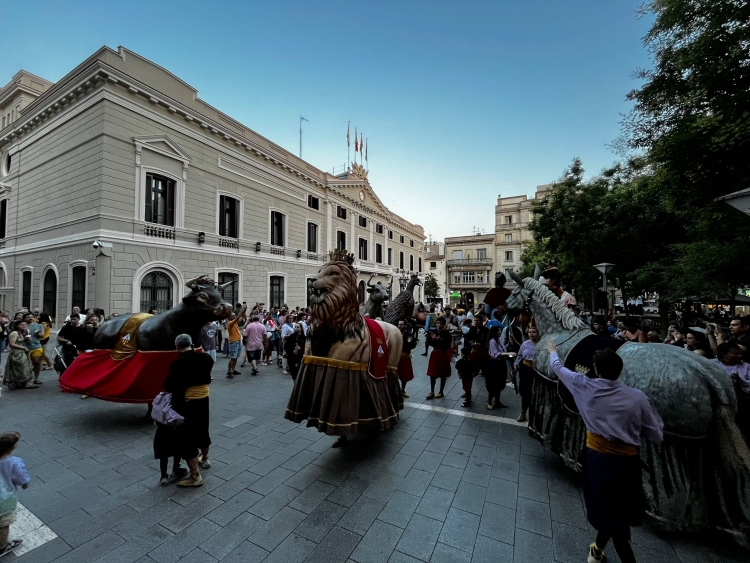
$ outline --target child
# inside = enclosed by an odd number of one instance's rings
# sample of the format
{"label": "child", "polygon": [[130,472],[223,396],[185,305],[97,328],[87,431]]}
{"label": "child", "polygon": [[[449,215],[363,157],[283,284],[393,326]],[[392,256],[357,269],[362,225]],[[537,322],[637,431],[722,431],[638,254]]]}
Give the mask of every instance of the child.
{"label": "child", "polygon": [[461,348],[461,357],[456,363],[456,369],[462,382],[464,392],[461,397],[466,399],[462,404],[463,407],[471,407],[473,403],[472,400],[472,387],[473,379],[476,375],[476,372],[472,363],[470,360],[471,349],[467,347]]}
{"label": "child", "polygon": [[[154,458],[160,460],[160,473],[161,471],[160,485],[165,486],[174,481],[182,479],[189,471],[185,468],[180,466],[181,457],[177,454],[178,450],[177,443],[177,435],[174,426],[170,424],[163,424],[155,421],[156,429],[153,446],[154,450]],[[173,457],[173,463],[172,474],[167,474],[169,457]]]}
{"label": "child", "polygon": [[17,506],[17,488],[27,489],[31,479],[22,460],[12,455],[20,439],[20,434],[16,432],[0,433],[0,558],[12,552],[21,546],[22,540],[8,540],[10,526],[15,520],[15,514]]}

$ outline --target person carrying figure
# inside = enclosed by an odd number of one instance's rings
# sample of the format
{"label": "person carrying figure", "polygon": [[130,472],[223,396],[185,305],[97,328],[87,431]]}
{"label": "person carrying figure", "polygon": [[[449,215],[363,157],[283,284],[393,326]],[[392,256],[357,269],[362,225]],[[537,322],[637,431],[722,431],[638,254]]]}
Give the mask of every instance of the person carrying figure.
{"label": "person carrying figure", "polygon": [[461,406],[469,408],[473,405],[472,396],[472,388],[473,380],[476,375],[476,372],[473,364],[470,359],[471,349],[464,346],[460,351],[461,355],[460,359],[456,363],[456,370],[462,382],[463,393],[460,397],[465,399]]}
{"label": "person carrying figure", "polygon": [[586,478],[584,496],[588,521],[597,531],[596,541],[589,546],[588,563],[599,563],[605,560],[603,551],[611,538],[622,563],[631,563],[636,561],[630,542],[630,526],[640,523],[644,510],[639,447],[643,437],[656,444],[662,443],[664,424],[656,410],[642,391],[626,386],[618,380],[623,368],[622,358],[609,348],[595,352],[593,369],[596,377],[592,378],[565,368],[557,353],[555,344],[551,340],[547,342],[551,368],[572,395],[586,428],[585,472]]}
{"label": "person carrying figure", "polygon": [[[451,374],[451,366],[452,338],[446,327],[446,319],[443,317],[439,317],[436,322],[437,330],[429,332],[426,337],[429,345],[433,347],[433,351],[430,355],[427,374],[430,378],[430,384],[431,390],[426,399],[441,398],[445,397],[443,393],[446,380]],[[436,379],[440,379],[440,387],[439,392],[435,395],[435,385]]]}
{"label": "person carrying figure", "polygon": [[406,391],[406,384],[410,381],[414,379],[413,366],[412,367],[411,353],[417,344],[414,338],[412,330],[407,328],[407,323],[403,319],[399,321],[397,326],[402,335],[402,349],[398,367],[398,375],[401,386],[401,393],[404,398],[409,398],[410,396]]}

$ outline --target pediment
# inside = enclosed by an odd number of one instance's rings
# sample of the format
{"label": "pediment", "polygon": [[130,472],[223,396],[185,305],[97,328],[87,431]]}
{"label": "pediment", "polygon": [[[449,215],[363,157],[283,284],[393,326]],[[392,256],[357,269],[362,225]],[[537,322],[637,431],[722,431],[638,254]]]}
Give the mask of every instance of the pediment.
{"label": "pediment", "polygon": [[[365,181],[359,185],[354,185],[338,186],[338,189],[345,194],[363,205],[387,216],[391,214],[375,193],[369,183]],[[360,193],[364,194],[364,200],[363,200]]]}
{"label": "pediment", "polygon": [[190,156],[176,143],[166,135],[159,135],[155,136],[146,136],[134,137],[133,140],[136,146],[137,152],[139,152],[143,149],[151,150],[187,163],[191,161]]}

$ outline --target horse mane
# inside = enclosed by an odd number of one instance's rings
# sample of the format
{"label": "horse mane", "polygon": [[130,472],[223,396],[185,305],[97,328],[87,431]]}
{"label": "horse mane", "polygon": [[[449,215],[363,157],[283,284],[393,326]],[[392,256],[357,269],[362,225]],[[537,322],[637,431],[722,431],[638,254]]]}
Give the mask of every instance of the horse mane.
{"label": "horse mane", "polygon": [[524,288],[533,292],[536,298],[553,312],[556,318],[566,330],[573,330],[588,329],[589,327],[569,309],[563,303],[554,293],[549,290],[547,286],[532,278],[530,277],[524,279]]}

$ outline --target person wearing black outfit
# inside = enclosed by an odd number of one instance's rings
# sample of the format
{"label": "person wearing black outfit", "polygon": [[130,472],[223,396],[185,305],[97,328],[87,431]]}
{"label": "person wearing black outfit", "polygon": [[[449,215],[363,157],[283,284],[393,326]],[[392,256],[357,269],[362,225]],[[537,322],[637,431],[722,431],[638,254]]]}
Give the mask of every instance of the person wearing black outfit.
{"label": "person wearing black outfit", "polygon": [[[428,399],[445,397],[443,393],[446,379],[451,375],[452,337],[446,327],[446,320],[443,316],[437,319],[437,331],[428,333],[426,337],[429,346],[434,347],[429,359],[427,374],[430,378],[430,384],[431,390],[426,398]],[[436,396],[435,391],[435,385],[436,379],[440,379],[440,389]]]}
{"label": "person wearing black outfit", "polygon": [[[177,485],[183,487],[199,487],[203,481],[198,467],[209,468],[208,451],[211,442],[209,434],[209,385],[211,381],[211,371],[214,362],[208,354],[195,352],[190,335],[182,334],[175,339],[175,346],[180,355],[170,366],[170,370],[164,382],[164,389],[172,395],[172,408],[184,417],[184,421],[176,430],[177,452],[186,461],[191,474]],[[202,454],[200,459],[198,453],[199,448]]]}
{"label": "person wearing black outfit", "polygon": [[484,325],[485,317],[483,314],[477,314],[474,318],[474,324],[469,330],[466,336],[466,341],[467,347],[471,347],[471,352],[470,359],[474,366],[474,373],[478,376],[480,372],[485,376],[484,368],[488,358],[488,339],[489,329]]}
{"label": "person wearing black outfit", "polygon": [[286,355],[289,368],[289,372],[293,380],[295,380],[299,370],[305,350],[306,338],[301,323],[294,323],[294,332],[285,339],[284,344],[284,351]]}
{"label": "person wearing black outfit", "polygon": [[411,358],[411,352],[416,347],[417,343],[414,337],[413,329],[403,319],[399,321],[397,326],[402,335],[402,351],[397,369],[399,378],[401,385],[401,393],[404,398],[410,397],[406,390],[406,384],[414,378],[413,368]]}

